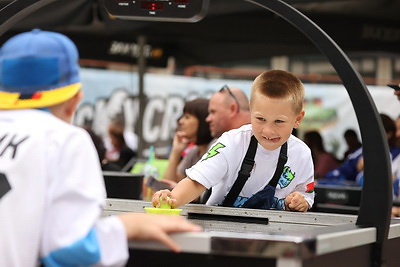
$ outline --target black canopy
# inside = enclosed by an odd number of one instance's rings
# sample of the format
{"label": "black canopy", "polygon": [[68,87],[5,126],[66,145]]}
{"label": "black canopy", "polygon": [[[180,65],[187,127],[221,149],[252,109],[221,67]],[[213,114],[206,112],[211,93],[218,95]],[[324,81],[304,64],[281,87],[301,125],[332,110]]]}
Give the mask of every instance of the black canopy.
{"label": "black canopy", "polygon": [[[104,0],[58,0],[36,11],[25,18],[1,37],[1,43],[15,33],[33,28],[38,28],[63,32],[76,42],[82,58],[128,62],[135,62],[135,44],[139,35],[146,36],[147,42],[153,49],[153,59],[148,60],[149,65],[164,65],[168,56],[173,54],[179,67],[194,65],[230,64],[232,61],[247,60],[251,61],[277,55],[306,55],[320,53],[311,42],[300,32],[281,18],[251,3],[240,0],[211,0],[208,13],[204,19],[196,23],[152,22],[125,20],[110,17],[104,7]],[[400,8],[400,1],[369,0],[327,1],[306,1],[288,1],[310,18],[332,37],[345,52],[361,52],[400,53],[400,17],[397,13]],[[2,7],[12,1],[0,1]]]}

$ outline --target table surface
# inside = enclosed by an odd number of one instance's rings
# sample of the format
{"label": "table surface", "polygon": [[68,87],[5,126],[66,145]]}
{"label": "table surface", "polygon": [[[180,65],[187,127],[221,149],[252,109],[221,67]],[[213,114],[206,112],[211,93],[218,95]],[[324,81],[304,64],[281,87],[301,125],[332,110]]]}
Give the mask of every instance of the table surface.
{"label": "table surface", "polygon": [[[170,235],[181,247],[183,252],[196,253],[210,253],[265,257],[287,257],[303,259],[324,254],[373,243],[376,241],[376,229],[372,227],[360,228],[356,226],[357,216],[327,213],[305,212],[307,213],[270,210],[260,210],[237,208],[231,208],[193,204],[189,204],[182,207],[181,215],[194,223],[201,225],[205,231],[197,233],[181,233]],[[115,199],[107,199],[106,208],[104,212],[104,216],[126,212],[145,212],[144,207],[151,207],[151,203],[147,201]],[[129,247],[145,249],[164,250],[167,249],[159,242],[131,242]],[[400,238],[400,220],[393,219],[391,224],[388,238]]]}

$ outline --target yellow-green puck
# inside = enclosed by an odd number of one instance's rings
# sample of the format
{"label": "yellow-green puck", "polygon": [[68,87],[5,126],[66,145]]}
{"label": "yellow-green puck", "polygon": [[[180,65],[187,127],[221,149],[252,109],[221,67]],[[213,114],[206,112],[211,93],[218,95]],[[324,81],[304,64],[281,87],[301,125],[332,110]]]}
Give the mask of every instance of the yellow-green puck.
{"label": "yellow-green puck", "polygon": [[159,214],[174,215],[180,215],[180,212],[183,210],[181,209],[173,209],[169,208],[167,209],[159,208],[149,207],[145,207],[146,212],[149,213]]}
{"label": "yellow-green puck", "polygon": [[159,214],[176,215],[180,215],[180,211],[181,213],[182,209],[172,209],[168,202],[170,199],[171,198],[167,197],[167,201],[162,201],[161,197],[160,200],[160,207],[156,208],[152,207],[145,207],[146,212],[149,213]]}

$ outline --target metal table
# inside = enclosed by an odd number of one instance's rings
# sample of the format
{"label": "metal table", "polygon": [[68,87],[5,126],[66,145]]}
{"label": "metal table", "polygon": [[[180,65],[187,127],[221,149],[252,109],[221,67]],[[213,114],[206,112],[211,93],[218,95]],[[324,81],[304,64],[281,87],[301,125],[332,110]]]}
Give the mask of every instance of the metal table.
{"label": "metal table", "polygon": [[[377,236],[375,227],[359,227],[355,225],[358,216],[310,212],[306,213],[229,208],[192,204],[184,206],[181,215],[204,228],[204,232],[196,233],[182,233],[172,235],[173,239],[182,247],[182,253],[178,254],[171,252],[163,245],[157,242],[130,242],[131,261],[137,266],[141,264],[148,266],[154,266],[167,263],[182,266],[199,266],[223,264],[227,266],[322,266],[369,266],[371,252]],[[108,199],[104,216],[126,212],[144,212],[144,207],[150,207],[151,203],[147,201],[114,199]],[[400,247],[400,220],[392,220],[389,232],[388,245],[385,250],[388,267],[400,262],[400,254],[393,248]]]}

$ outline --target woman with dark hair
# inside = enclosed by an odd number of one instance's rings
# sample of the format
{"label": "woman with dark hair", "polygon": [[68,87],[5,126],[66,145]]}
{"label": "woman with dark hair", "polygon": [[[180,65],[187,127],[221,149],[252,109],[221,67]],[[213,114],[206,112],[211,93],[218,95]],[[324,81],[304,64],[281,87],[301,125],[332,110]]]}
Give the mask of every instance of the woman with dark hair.
{"label": "woman with dark hair", "polygon": [[113,148],[113,153],[116,153],[116,158],[113,158],[108,155],[106,157],[110,162],[114,162],[121,170],[130,162],[132,158],[136,158],[136,152],[132,150],[127,146],[124,135],[124,127],[117,122],[112,121],[109,125],[108,130],[108,134],[110,138],[111,144]]}
{"label": "woman with dark hair", "polygon": [[339,166],[339,162],[334,155],[326,151],[324,146],[322,137],[318,131],[309,131],[304,134],[303,141],[310,147],[314,164],[315,178],[324,178],[327,173],[332,170]]}
{"label": "woman with dark hair", "polygon": [[[207,99],[199,98],[194,100],[186,102],[183,110],[183,114],[178,121],[178,127],[174,137],[171,151],[169,156],[167,169],[166,169],[163,182],[165,181],[172,187],[183,178],[186,177],[185,170],[195,164],[207,151],[212,138],[209,128],[209,126],[205,119],[208,115],[208,108],[209,100]],[[188,152],[182,159],[182,153],[191,142],[195,144]]]}
{"label": "woman with dark hair", "polygon": [[105,171],[120,171],[121,168],[113,162],[109,162],[106,158],[106,149],[102,138],[94,132],[91,128],[85,126],[81,128],[83,128],[87,131],[90,136],[97,151],[102,170]]}

